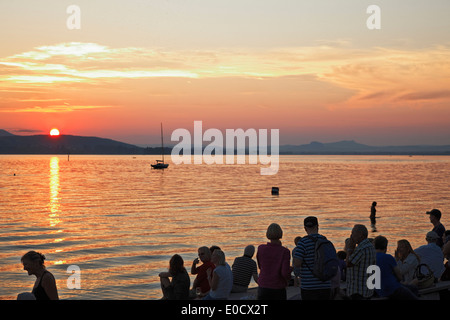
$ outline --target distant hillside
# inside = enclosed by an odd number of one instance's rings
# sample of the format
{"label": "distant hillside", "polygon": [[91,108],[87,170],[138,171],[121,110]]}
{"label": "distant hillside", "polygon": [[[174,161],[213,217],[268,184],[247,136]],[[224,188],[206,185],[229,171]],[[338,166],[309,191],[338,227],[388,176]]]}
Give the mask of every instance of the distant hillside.
{"label": "distant hillside", "polygon": [[310,144],[300,145],[288,145],[280,146],[280,154],[296,154],[300,155],[304,154],[329,155],[376,155],[380,154],[387,155],[450,155],[450,145],[437,146],[429,145],[392,146],[371,146],[358,143],[354,141],[341,141],[339,142],[329,143],[311,142]]}
{"label": "distant hillside", "polygon": [[[114,155],[127,154],[135,155],[152,154],[161,154],[161,147],[141,147],[109,139],[94,137],[88,137],[68,135],[63,135],[56,137],[52,137],[48,135],[41,135],[21,136],[12,134],[4,130],[0,129],[0,154],[110,154]],[[358,143],[352,140],[329,143],[313,142],[309,144],[299,145],[284,145],[279,147],[280,154],[305,155],[450,155],[450,145],[439,146],[427,145],[397,146],[371,146]],[[172,147],[164,147],[164,154],[171,154]],[[268,153],[272,149],[268,147]],[[193,147],[190,153],[193,154]],[[207,143],[202,146],[206,147]]]}
{"label": "distant hillside", "polygon": [[[64,135],[53,137],[46,135],[33,135],[29,136],[7,135],[0,135],[0,154],[115,154],[161,154],[161,148],[143,148],[109,139],[94,137],[87,137],[68,135]],[[164,148],[166,154],[169,154],[171,150],[170,148]]]}
{"label": "distant hillside", "polygon": [[0,130],[0,137],[9,136],[14,136],[14,134],[12,134],[5,130],[1,129]]}

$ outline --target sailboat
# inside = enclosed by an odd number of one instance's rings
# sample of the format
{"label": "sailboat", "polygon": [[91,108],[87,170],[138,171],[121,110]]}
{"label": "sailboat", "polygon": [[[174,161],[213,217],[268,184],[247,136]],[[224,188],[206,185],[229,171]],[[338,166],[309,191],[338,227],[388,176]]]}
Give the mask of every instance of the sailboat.
{"label": "sailboat", "polygon": [[164,169],[168,168],[169,164],[166,164],[164,161],[164,152],[163,137],[163,133],[162,122],[161,124],[161,146],[162,144],[161,150],[162,160],[156,160],[156,162],[155,164],[151,164],[151,167],[154,169]]}

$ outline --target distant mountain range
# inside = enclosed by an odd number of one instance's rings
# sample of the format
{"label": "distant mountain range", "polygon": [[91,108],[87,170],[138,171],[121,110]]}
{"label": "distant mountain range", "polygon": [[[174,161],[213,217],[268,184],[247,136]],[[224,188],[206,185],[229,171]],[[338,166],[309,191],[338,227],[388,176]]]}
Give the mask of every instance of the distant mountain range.
{"label": "distant mountain range", "polygon": [[311,142],[310,144],[300,145],[288,145],[280,146],[280,153],[285,154],[314,154],[318,155],[322,154],[335,155],[450,155],[450,145],[417,145],[395,146],[371,146],[358,143],[352,140],[348,141],[344,141],[329,143]]}
{"label": "distant mountain range", "polygon": [[[114,155],[127,154],[135,155],[150,154],[161,154],[161,147],[149,148],[144,148],[129,144],[109,139],[94,137],[88,137],[68,135],[53,136],[45,135],[32,135],[26,136],[14,135],[4,130],[0,130],[0,154],[110,154]],[[165,154],[171,153],[171,148],[164,148]]]}
{"label": "distant mountain range", "polygon": [[[161,154],[161,147],[141,147],[109,139],[68,135],[64,135],[53,137],[46,135],[35,135],[23,136],[11,134],[7,131],[0,129],[0,154],[109,154],[113,155],[128,154],[132,155]],[[305,155],[450,155],[450,145],[420,145],[398,146],[371,146],[358,143],[354,141],[338,141],[340,142],[329,143],[311,142],[310,144],[296,145],[286,145],[280,146],[280,154]],[[171,154],[171,147],[164,147],[164,154]]]}

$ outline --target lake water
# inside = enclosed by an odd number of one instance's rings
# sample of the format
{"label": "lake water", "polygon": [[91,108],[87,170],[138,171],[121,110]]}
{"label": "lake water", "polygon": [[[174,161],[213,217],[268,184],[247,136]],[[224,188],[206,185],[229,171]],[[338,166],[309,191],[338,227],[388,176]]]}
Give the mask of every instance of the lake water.
{"label": "lake water", "polygon": [[[31,290],[36,277],[27,275],[20,262],[20,257],[30,249],[46,254],[46,267],[56,276],[60,299],[157,299],[161,297],[158,273],[167,270],[169,258],[176,252],[183,257],[188,271],[199,246],[219,245],[225,252],[229,263],[242,254],[244,247],[249,244],[258,245],[265,242],[266,227],[273,222],[280,224],[284,231],[283,244],[292,250],[296,235],[304,235],[303,218],[313,214],[319,218],[320,232],[334,242],[337,249],[341,249],[354,224],[361,223],[367,225],[371,237],[384,234],[389,240],[389,253],[394,254],[397,240],[407,238],[415,248],[425,243],[425,233],[433,228],[425,211],[438,207],[443,213],[442,224],[449,226],[450,184],[450,156],[281,156],[279,173],[272,176],[260,176],[260,165],[170,165],[168,171],[151,170],[150,165],[156,158],[152,156],[71,156],[69,162],[67,156],[27,155],[7,155],[0,158],[0,299],[15,299],[18,293]],[[81,271],[81,290],[67,289],[67,267],[77,265]],[[373,201],[378,201],[376,230],[372,228],[369,221],[370,207]],[[271,196],[272,185],[281,188],[278,196]]]}

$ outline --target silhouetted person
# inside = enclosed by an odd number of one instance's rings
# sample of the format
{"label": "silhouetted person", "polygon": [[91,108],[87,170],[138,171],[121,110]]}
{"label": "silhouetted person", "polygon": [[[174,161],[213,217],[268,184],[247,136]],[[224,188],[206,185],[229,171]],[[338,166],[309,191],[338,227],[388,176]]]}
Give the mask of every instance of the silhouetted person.
{"label": "silhouetted person", "polygon": [[435,279],[439,279],[444,270],[444,255],[441,248],[437,245],[437,241],[439,237],[436,232],[431,231],[426,234],[426,238],[427,244],[419,247],[414,250],[416,254],[420,257],[420,264],[427,264],[433,272]]}
{"label": "silhouetted person", "polygon": [[[190,278],[184,266],[184,262],[181,256],[175,253],[170,260],[169,264],[169,268],[168,272],[163,272],[159,274],[161,285],[162,290],[164,297],[163,299],[172,300],[187,300],[189,297],[190,282]],[[172,280],[168,279],[172,277]]]}
{"label": "silhouetted person", "polygon": [[[215,266],[211,261],[211,250],[207,247],[203,246],[198,249],[198,258],[194,259],[191,269],[191,274],[197,276],[194,280],[192,289],[194,294],[196,294],[201,297],[207,294],[210,290],[210,285],[207,278],[207,270],[210,269],[214,270]],[[197,267],[197,265],[201,260],[202,266]],[[199,292],[196,293],[197,288],[199,288]]]}
{"label": "silhouetted person", "polygon": [[211,253],[211,255],[213,254],[215,250],[221,250],[221,248],[219,246],[215,245],[214,245],[209,248],[209,249]]}
{"label": "silhouetted person", "polygon": [[327,300],[331,298],[331,279],[325,280],[319,279],[314,273],[315,263],[318,263],[315,259],[316,255],[316,241],[320,240],[327,240],[323,235],[319,234],[319,226],[317,217],[309,216],[304,219],[304,228],[308,236],[303,237],[298,243],[293,255],[293,266],[297,268],[301,268],[300,273],[300,287],[302,300]]}
{"label": "silhouetted person", "polygon": [[36,275],[36,280],[32,292],[36,299],[37,300],[59,300],[57,288],[55,279],[52,273],[46,270],[44,263],[45,257],[44,255],[35,251],[29,251],[21,258],[24,268],[28,273],[30,275]]}
{"label": "silhouetted person", "polygon": [[258,247],[257,256],[257,263],[260,270],[258,281],[258,287],[257,300],[287,300],[287,295],[286,288],[291,278],[292,269],[290,265],[290,250],[283,246],[281,241],[283,234],[281,227],[277,223],[273,223],[267,228],[266,237],[271,241],[266,244],[262,244]]}
{"label": "silhouetted person", "polygon": [[233,275],[230,266],[226,262],[225,253],[219,249],[215,249],[211,257],[211,262],[213,262],[216,268],[207,270],[207,275],[211,290],[209,292],[202,300],[227,300],[231,292],[233,284]]}
{"label": "silhouetted person", "polygon": [[395,256],[399,270],[402,275],[402,281],[407,284],[411,283],[414,278],[415,271],[417,267],[420,263],[420,258],[414,251],[409,241],[405,239],[402,239],[397,242],[397,248],[395,251]]}
{"label": "silhouetted person", "polygon": [[441,211],[437,209],[432,209],[432,210],[425,213],[429,214],[430,223],[431,222],[433,226],[432,232],[433,230],[438,236],[436,243],[441,249],[444,243],[442,238],[446,230],[442,223],[440,222],[441,216]]}
{"label": "silhouetted person", "polygon": [[253,276],[254,281],[257,283],[258,277],[257,264],[252,258],[256,248],[252,245],[248,245],[244,250],[244,255],[240,257],[235,258],[234,262],[232,266],[233,279],[233,283],[232,292],[234,293],[247,292],[248,287]]}
{"label": "silhouetted person", "polygon": [[373,294],[373,289],[370,289],[367,285],[368,274],[367,271],[368,267],[376,264],[376,253],[373,245],[368,236],[368,230],[364,225],[356,224],[353,228],[350,236],[345,243],[345,249],[347,254],[346,281],[347,288],[346,292],[347,296],[354,300],[369,299]]}
{"label": "silhouetted person", "polygon": [[377,202],[373,202],[371,208],[371,212],[370,216],[371,224],[374,225],[376,224],[376,208]]}

